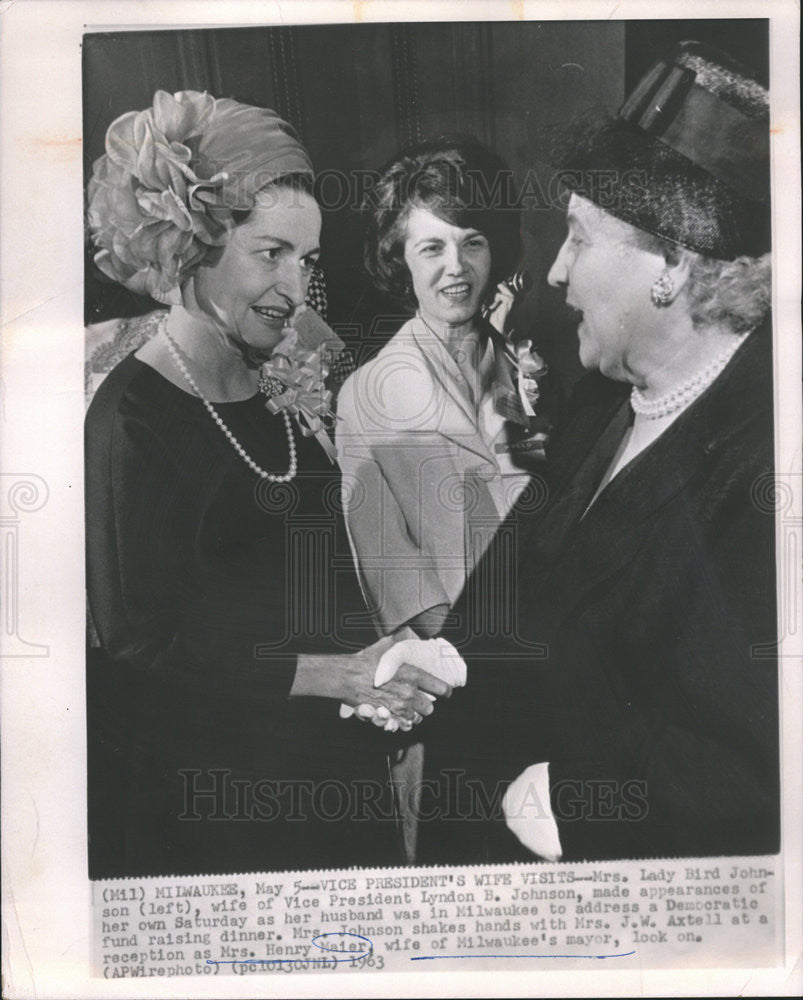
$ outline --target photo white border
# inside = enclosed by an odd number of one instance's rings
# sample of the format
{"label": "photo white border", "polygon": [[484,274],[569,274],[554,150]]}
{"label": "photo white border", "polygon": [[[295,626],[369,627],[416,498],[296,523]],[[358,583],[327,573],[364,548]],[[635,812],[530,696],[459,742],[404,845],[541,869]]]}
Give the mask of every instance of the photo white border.
{"label": "photo white border", "polygon": [[[0,658],[1,688],[3,863],[3,992],[7,997],[176,997],[321,996],[640,995],[793,995],[801,991],[801,717],[800,636],[792,637],[783,650],[786,673],[783,691],[786,877],[786,960],[778,969],[704,969],[538,972],[496,968],[489,974],[442,972],[292,975],[273,979],[198,979],[106,981],[89,976],[90,917],[85,848],[82,421],[83,417],[82,95],[80,45],[84,31],[415,20],[539,20],[770,17],[774,221],[776,365],[778,468],[795,486],[795,513],[800,519],[800,248],[799,9],[791,0],[674,2],[594,0],[554,2],[356,0],[251,2],[94,0],[0,0],[0,361],[2,473],[45,480],[48,491],[43,507],[19,518],[18,606],[20,633],[30,642],[49,646],[48,656]],[[799,623],[801,595],[796,565],[787,578]]]}

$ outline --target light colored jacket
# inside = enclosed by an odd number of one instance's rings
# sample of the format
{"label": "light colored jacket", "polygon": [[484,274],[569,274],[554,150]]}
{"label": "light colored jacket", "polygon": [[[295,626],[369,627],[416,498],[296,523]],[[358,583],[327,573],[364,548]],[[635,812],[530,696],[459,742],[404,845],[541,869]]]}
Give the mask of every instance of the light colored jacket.
{"label": "light colored jacket", "polygon": [[368,605],[382,631],[389,631],[434,605],[451,605],[460,593],[468,575],[529,478],[494,447],[505,438],[505,421],[494,413],[489,391],[481,392],[479,366],[464,362],[459,366],[443,342],[418,317],[407,322],[375,358],[356,371],[345,383],[338,398],[337,447],[342,472],[345,516],[352,549]]}

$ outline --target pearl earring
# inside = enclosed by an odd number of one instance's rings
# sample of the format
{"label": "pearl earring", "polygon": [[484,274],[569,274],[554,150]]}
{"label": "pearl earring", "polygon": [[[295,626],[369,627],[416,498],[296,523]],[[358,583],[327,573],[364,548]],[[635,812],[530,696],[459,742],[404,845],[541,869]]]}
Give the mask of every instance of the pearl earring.
{"label": "pearl earring", "polygon": [[675,292],[675,288],[673,279],[669,271],[665,270],[662,275],[657,278],[653,284],[651,290],[651,297],[654,304],[658,307],[668,305],[671,301]]}

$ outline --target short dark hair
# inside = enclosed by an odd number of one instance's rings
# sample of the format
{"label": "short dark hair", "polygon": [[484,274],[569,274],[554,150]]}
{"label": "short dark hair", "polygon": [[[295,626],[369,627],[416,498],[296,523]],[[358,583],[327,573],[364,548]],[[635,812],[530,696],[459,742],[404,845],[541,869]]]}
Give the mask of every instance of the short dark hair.
{"label": "short dark hair", "polygon": [[412,207],[424,208],[451,224],[480,231],[488,240],[491,256],[491,288],[514,270],[521,254],[521,216],[512,170],[500,157],[473,137],[461,135],[442,135],[402,151],[383,168],[379,181],[368,194],[363,208],[367,215],[365,265],[377,287],[409,303],[414,302],[409,272],[403,254],[407,218]]}

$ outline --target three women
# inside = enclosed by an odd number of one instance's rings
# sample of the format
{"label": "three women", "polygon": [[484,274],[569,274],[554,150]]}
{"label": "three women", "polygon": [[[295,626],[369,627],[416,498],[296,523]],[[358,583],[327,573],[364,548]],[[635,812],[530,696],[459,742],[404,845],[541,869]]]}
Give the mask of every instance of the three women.
{"label": "three women", "polygon": [[[426,842],[425,861],[496,860],[525,856],[570,859],[774,851],[778,843],[777,698],[772,519],[755,499],[773,468],[766,225],[766,93],[738,67],[688,44],[645,79],[614,121],[580,138],[563,162],[570,191],[569,235],[549,275],[580,315],[580,358],[592,374],[578,387],[575,410],[549,455],[549,499],[535,515],[514,504],[526,478],[507,460],[510,427],[493,404],[495,384],[516,390],[503,346],[479,317],[484,296],[515,262],[513,228],[495,230],[460,192],[460,170],[477,151],[429,146],[395,162],[380,189],[369,255],[380,283],[415,296],[420,314],[343,390],[339,444],[347,480],[349,530],[370,608],[383,632],[412,622],[421,634],[451,634],[468,665],[468,686],[430,729],[441,745],[430,761],[436,811],[441,776],[475,768],[484,798]],[[323,477],[322,453],[285,422],[281,433],[263,434],[257,370],[272,354],[303,296],[303,272],[316,250],[318,221],[303,184],[267,185],[268,204],[254,197],[251,215],[218,233],[216,226],[229,210],[219,154],[196,176],[196,147],[171,134],[188,110],[173,110],[150,166],[187,195],[150,197],[124,184],[123,222],[107,253],[140,236],[133,203],[153,213],[152,257],[133,255],[135,275],[161,273],[152,261],[182,260],[181,304],[160,326],[154,345],[113,373],[89,421],[90,589],[98,630],[114,665],[110,715],[96,715],[113,748],[126,733],[127,803],[137,803],[132,867],[146,871],[149,823],[169,831],[167,859],[188,858],[186,871],[209,865],[209,823],[199,836],[171,821],[166,805],[184,761],[233,770],[238,779],[297,777],[320,790],[336,758],[351,781],[359,742],[385,734],[332,721],[320,697],[371,705],[409,720],[432,710],[418,686],[438,696],[448,687],[410,668],[385,695],[371,686],[380,648],[361,653],[322,649],[334,633],[315,637],[291,654],[282,622],[265,623],[265,607],[286,608],[265,567],[292,566],[292,542],[261,518],[266,512],[289,524],[280,500],[253,508],[253,476],[284,480],[307,467]],[[285,823],[277,847],[251,833],[226,841],[252,866],[354,863],[349,821],[331,826],[332,850],[314,823],[294,841]],[[474,608],[507,595],[480,592],[512,524],[518,533],[512,630],[492,650],[472,626]],[[492,802],[501,782],[507,831],[489,836],[478,806]],[[246,262],[263,253],[284,277],[250,286]],[[358,751],[362,776],[383,770],[383,750]],[[302,209],[298,225],[276,232],[291,195]],[[592,182],[602,169],[621,178],[613,197]],[[388,856],[369,830],[358,860]],[[274,661],[265,671],[254,658],[255,639]],[[323,768],[309,748],[337,747]],[[100,672],[92,693],[109,692],[109,672]],[[358,605],[338,584],[338,607]],[[718,143],[701,140],[716,120]],[[159,225],[180,220],[181,237]],[[369,643],[349,634],[350,650]],[[510,510],[497,542],[489,539]]]}

